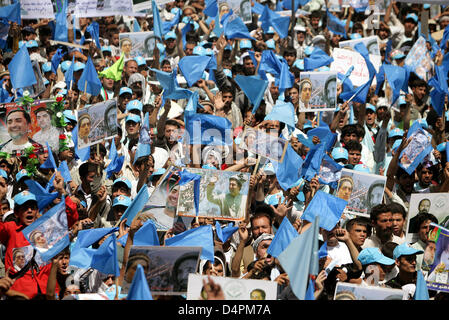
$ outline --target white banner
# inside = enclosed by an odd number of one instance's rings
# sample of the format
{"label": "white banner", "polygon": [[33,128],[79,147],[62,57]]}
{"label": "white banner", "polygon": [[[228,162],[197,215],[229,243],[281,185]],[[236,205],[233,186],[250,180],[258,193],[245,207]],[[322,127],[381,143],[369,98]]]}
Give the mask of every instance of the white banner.
{"label": "white banner", "polygon": [[21,14],[21,18],[25,20],[28,19],[54,19],[55,17],[53,6],[51,0],[21,0],[20,3]]}
{"label": "white banner", "polygon": [[76,0],[75,8],[74,13],[77,18],[97,17],[108,16],[120,15],[127,16],[137,16],[144,15],[141,13],[135,13],[133,10],[133,4],[132,0]]}

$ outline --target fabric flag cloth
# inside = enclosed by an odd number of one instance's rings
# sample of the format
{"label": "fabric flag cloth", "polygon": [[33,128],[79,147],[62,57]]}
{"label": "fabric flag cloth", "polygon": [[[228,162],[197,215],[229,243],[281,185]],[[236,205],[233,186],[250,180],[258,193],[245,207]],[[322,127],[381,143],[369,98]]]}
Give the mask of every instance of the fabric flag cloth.
{"label": "fabric flag cloth", "polygon": [[254,39],[250,34],[247,27],[239,16],[235,15],[232,15],[225,20],[223,26],[223,32],[227,39],[249,39],[254,40]]}
{"label": "fabric flag cloth", "polygon": [[119,60],[118,60],[110,67],[103,70],[99,72],[99,76],[105,78],[109,79],[113,79],[115,81],[120,81],[122,76],[123,68],[124,70],[124,54],[122,54]]}
{"label": "fabric flag cloth", "polygon": [[74,245],[74,248],[87,248],[91,246],[95,243],[102,239],[104,237],[119,230],[119,227],[112,227],[110,228],[97,228],[81,230],[78,233],[78,235],[76,241]]}
{"label": "fabric flag cloth", "polygon": [[299,300],[305,300],[310,275],[318,275],[318,249],[319,217],[317,216],[310,227],[296,238],[292,240],[288,247],[277,257],[282,267],[287,273],[289,278],[292,291]]}
{"label": "fabric flag cloth", "polygon": [[261,22],[261,27],[264,32],[268,32],[270,26],[272,26],[281,39],[285,39],[288,35],[290,20],[289,16],[282,16],[268,8],[268,5],[265,5],[262,13],[258,20]]}
{"label": "fabric flag cloth", "polygon": [[259,75],[263,72],[272,74],[276,79],[280,77],[281,76],[282,66],[282,62],[276,57],[275,53],[271,50],[263,50],[259,66]]}
{"label": "fabric flag cloth", "polygon": [[201,175],[193,173],[190,172],[185,169],[178,173],[180,177],[179,185],[182,186],[192,181],[194,182],[193,191],[196,216],[198,216],[199,212],[200,193],[200,189]]}
{"label": "fabric flag cloth", "polygon": [[314,281],[310,277],[305,297],[304,301],[305,300],[315,300],[314,292],[315,290],[315,286]]}
{"label": "fabric flag cloth", "polygon": [[319,126],[308,131],[307,134],[308,138],[312,138],[315,136],[319,138],[321,143],[325,146],[325,151],[330,151],[334,145],[336,141],[338,134],[331,131],[328,125],[324,122],[320,122]]}
{"label": "fabric flag cloth", "polygon": [[328,256],[327,245],[327,241],[325,241],[321,246],[319,249],[318,254],[318,258],[320,259],[324,258]]}
{"label": "fabric flag cloth", "polygon": [[301,178],[301,169],[303,164],[303,160],[300,155],[299,156],[289,143],[288,145],[282,163],[278,163],[276,160],[271,162],[273,166],[277,179],[282,189],[286,191],[293,186],[295,186]]}
{"label": "fabric flag cloth", "polygon": [[283,101],[277,100],[271,111],[268,115],[265,116],[264,120],[277,120],[284,123],[294,130],[296,124],[295,121],[295,113],[293,104],[289,102],[285,102]]}
{"label": "fabric flag cloth", "polygon": [[145,274],[144,270],[141,264],[138,264],[137,269],[135,273],[130,287],[127,295],[126,300],[153,300],[151,293]]}
{"label": "fabric flag cloth", "polygon": [[430,300],[429,296],[429,292],[428,290],[426,281],[421,270],[418,270],[417,273],[416,290],[415,288],[414,300]]}
{"label": "fabric flag cloth", "polygon": [[78,81],[78,88],[81,92],[85,92],[91,95],[96,96],[100,94],[102,86],[100,79],[98,77],[97,72],[93,63],[89,55],[89,57],[85,67]]}
{"label": "fabric flag cloth", "polygon": [[75,57],[75,55],[73,55],[72,60],[72,62],[67,70],[64,75],[64,80],[68,89],[71,90],[72,88],[73,83],[75,80],[73,75],[74,71]]}
{"label": "fabric flag cloth", "polygon": [[338,186],[338,183],[341,177],[341,170],[345,167],[334,161],[329,155],[325,154],[322,160],[320,171],[318,176],[319,178],[319,182],[322,184],[328,185],[332,188],[336,190]]}
{"label": "fabric flag cloth", "polygon": [[260,105],[260,103],[264,96],[265,91],[268,85],[268,81],[260,79],[260,78],[252,76],[237,75],[234,79],[235,81],[243,91],[253,105],[252,114],[255,114]]}
{"label": "fabric flag cloth", "polygon": [[101,49],[101,45],[99,37],[100,30],[99,32],[99,26],[98,22],[94,21],[90,23],[91,24],[87,26],[86,31],[90,34],[91,38],[95,41],[95,44],[98,49]]}
{"label": "fabric flag cloth", "polygon": [[[37,250],[44,261],[48,261],[56,255],[70,244],[69,233],[65,202],[65,198],[63,197],[60,203],[54,206],[43,215],[33,222],[33,223],[22,230],[23,234],[33,247]],[[34,236],[32,235],[36,232],[41,232],[47,240],[48,249],[42,250],[34,241]]]}
{"label": "fabric flag cloth", "polygon": [[145,183],[139,191],[136,196],[133,200],[130,205],[125,211],[120,219],[120,221],[124,220],[126,218],[127,220],[125,224],[129,227],[136,216],[143,208],[148,201],[149,197],[148,187]]}
{"label": "fabric flag cloth", "polygon": [[0,16],[0,49],[6,49],[8,45],[8,43],[7,43],[10,27],[8,20],[5,18],[1,18]]}
{"label": "fabric flag cloth", "polygon": [[61,10],[55,14],[55,25],[54,40],[59,41],[65,42],[69,42],[68,37],[67,16],[67,12],[68,0],[64,0],[63,3]]}
{"label": "fabric flag cloth", "polygon": [[327,28],[332,32],[345,38],[349,38],[347,37],[346,28],[346,23],[340,20],[327,9],[326,8],[327,20]]}
{"label": "fabric flag cloth", "polygon": [[98,249],[89,248],[74,246],[71,253],[69,264],[70,265],[85,269],[92,268],[106,274],[113,274],[118,277],[120,273],[118,258],[117,253],[116,235],[112,232],[103,242]]}
{"label": "fabric flag cloth", "polygon": [[48,152],[48,157],[46,161],[42,164],[41,163],[40,168],[47,169],[56,169],[57,167],[51,148],[48,143],[47,141],[46,144]]}
{"label": "fabric flag cloth", "polygon": [[447,42],[449,39],[449,24],[444,30],[442,39],[441,39],[440,43],[440,47],[442,51],[446,50]]}
{"label": "fabric flag cloth", "polygon": [[[160,245],[156,227],[153,221],[149,219],[143,223],[142,227],[138,229],[134,236],[133,241],[133,245],[138,246],[158,246]],[[129,234],[127,234],[118,239],[118,241],[124,248]]]}
{"label": "fabric flag cloth", "polygon": [[281,72],[278,79],[277,77],[274,84],[279,87],[279,92],[283,92],[287,89],[292,87],[295,83],[295,79],[294,75],[290,71],[288,64],[286,62],[282,62],[281,65]]}
{"label": "fabric flag cloth", "polygon": [[287,217],[284,217],[281,224],[276,232],[274,237],[270,245],[267,250],[267,253],[271,255],[276,258],[286,249],[293,239],[299,236],[298,232],[292,225]]}
{"label": "fabric flag cloth", "polygon": [[210,17],[216,17],[216,16],[218,13],[218,7],[217,0],[206,0],[205,3],[205,7],[203,11],[205,15],[209,16]]}
{"label": "fabric flag cloth", "polygon": [[171,73],[169,73],[155,69],[150,68],[151,71],[155,73],[157,79],[164,90],[163,95],[164,99],[172,99],[176,100],[181,99],[188,99],[192,93],[190,90],[179,87],[176,79],[177,75],[177,67],[175,67]]}
{"label": "fabric flag cloth", "polygon": [[57,70],[62,59],[64,55],[61,48],[58,48],[53,56],[51,60],[51,72],[56,75],[57,74]]}
{"label": "fabric flag cloth", "polygon": [[346,200],[339,198],[335,196],[322,191],[318,190],[305,210],[301,218],[310,222],[314,220],[318,215],[320,221],[319,226],[327,231],[331,231],[335,226],[339,220],[348,202]]}
{"label": "fabric flag cloth", "polygon": [[53,192],[51,193],[44,189],[39,183],[34,180],[30,179],[26,179],[25,182],[29,189],[29,191],[35,195],[38,205],[39,212],[40,211],[42,211],[48,206],[57,198],[58,198],[59,194],[58,192]]}
{"label": "fabric flag cloth", "polygon": [[3,86],[4,79],[0,81],[0,103],[4,103],[11,102],[14,98],[14,96],[10,96],[9,93]]}
{"label": "fabric flag cloth", "polygon": [[153,27],[154,35],[160,39],[162,42],[163,38],[163,30],[162,21],[160,17],[159,10],[157,6],[156,1],[152,0],[152,4],[153,22]]}
{"label": "fabric flag cloth", "polygon": [[435,75],[429,80],[428,84],[434,89],[430,91],[431,102],[433,107],[440,117],[444,115],[445,98],[447,94],[448,96],[449,92],[447,81],[447,73],[442,66],[435,65]]}
{"label": "fabric flag cloth", "polygon": [[366,98],[373,80],[376,75],[376,70],[369,58],[369,53],[365,45],[360,42],[355,45],[354,48],[357,52],[361,54],[365,61],[369,72],[369,80],[365,83],[357,88],[353,91],[349,92],[344,92],[340,94],[340,98],[344,101],[348,101],[352,99],[355,102],[364,103],[366,102]]}
{"label": "fabric flag cloth", "polygon": [[178,24],[181,16],[182,12],[181,10],[177,10],[177,11],[174,18],[170,21],[163,21],[162,24],[163,30],[163,34],[165,34],[169,32],[172,28]]}
{"label": "fabric flag cloth", "polygon": [[72,131],[72,140],[74,144],[75,154],[75,156],[83,162],[88,160],[90,156],[90,146],[80,149],[78,149],[78,143],[77,145],[78,135],[78,125],[76,125]]}
{"label": "fabric flag cloth", "polygon": [[188,134],[189,144],[196,145],[232,145],[233,141],[231,136],[232,132],[232,123],[226,118],[213,115],[196,113],[188,117],[185,126],[185,133]]}
{"label": "fabric flag cloth", "polygon": [[350,66],[350,67],[344,75],[340,74],[342,73],[337,73],[337,76],[340,81],[341,81],[342,87],[342,92],[355,90],[354,89],[353,84],[349,78],[351,74],[354,69],[354,66]]}
{"label": "fabric flag cloth", "polygon": [[[301,7],[302,7],[306,5],[306,4],[310,2],[310,0],[294,0],[294,7],[293,9],[295,13],[301,5]],[[285,9],[286,10],[292,10],[291,1],[287,0],[285,1],[283,1],[283,6]]]}
{"label": "fabric flag cloth", "polygon": [[398,66],[386,64],[384,64],[383,67],[384,73],[385,71],[385,76],[392,90],[393,94],[393,99],[391,103],[392,105],[396,102],[400,95],[400,92],[403,87],[406,80],[407,73],[405,68]]}
{"label": "fabric flag cloth", "polygon": [[327,66],[328,65],[334,61],[334,59],[328,55],[321,49],[317,47],[315,47],[309,57],[305,57],[304,60],[304,71],[311,71],[319,68],[323,66]]}
{"label": "fabric flag cloth", "polygon": [[307,154],[302,167],[301,175],[305,180],[309,181],[317,175],[319,175],[320,170],[323,158],[325,154],[325,148],[324,144],[320,143],[311,148]]}
{"label": "fabric flag cloth", "polygon": [[222,243],[224,243],[228,240],[229,240],[232,235],[238,230],[238,227],[233,225],[235,224],[232,222],[228,225],[223,228],[222,227],[217,219],[215,225],[215,230],[218,238],[219,238]]}
{"label": "fabric flag cloth", "polygon": [[198,246],[202,247],[201,258],[202,259],[214,262],[214,248],[213,231],[211,225],[206,225],[188,230],[174,236],[165,240],[165,246]]}
{"label": "fabric flag cloth", "polygon": [[117,152],[115,142],[112,138],[108,158],[110,161],[107,167],[106,168],[106,175],[108,179],[111,177],[113,173],[116,173],[120,172],[124,162],[124,156],[119,156]]}
{"label": "fabric flag cloth", "polygon": [[139,23],[135,17],[133,20],[133,32],[140,32],[141,30],[140,24]]}
{"label": "fabric flag cloth", "polygon": [[183,75],[186,80],[189,87],[192,87],[195,83],[201,79],[206,69],[211,61],[212,57],[206,56],[185,56],[180,60],[178,64],[181,71]]}
{"label": "fabric flag cloth", "polygon": [[[380,71],[376,73],[376,89],[375,94],[379,96],[379,92],[381,88],[382,90],[383,84],[385,81],[385,76],[384,65],[386,65],[385,61],[380,67],[379,70]],[[354,91],[353,87],[351,90],[343,90],[343,92],[346,91]]]}
{"label": "fabric flag cloth", "polygon": [[17,2],[11,5],[0,7],[0,18],[5,18],[9,21],[17,23],[19,25],[21,25],[21,14],[20,1],[17,1]]}
{"label": "fabric flag cloth", "polygon": [[14,56],[8,65],[8,69],[10,73],[10,78],[12,85],[15,90],[22,88],[29,87],[37,83],[28,50],[24,44]]}

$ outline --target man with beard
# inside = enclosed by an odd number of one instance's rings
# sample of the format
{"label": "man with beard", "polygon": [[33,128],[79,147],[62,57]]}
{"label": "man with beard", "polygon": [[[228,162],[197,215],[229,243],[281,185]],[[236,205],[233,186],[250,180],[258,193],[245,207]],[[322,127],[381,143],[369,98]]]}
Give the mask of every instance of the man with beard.
{"label": "man with beard", "polygon": [[256,68],[252,59],[249,54],[250,53],[245,53],[242,55],[243,61],[243,71],[246,77],[247,76],[255,75],[256,69]]}
{"label": "man with beard", "polygon": [[[418,237],[418,241],[411,244],[411,247],[418,250],[422,250],[424,252],[426,248],[429,243],[429,239],[428,235],[431,228],[430,223],[438,224],[438,220],[433,214],[429,213],[421,213],[416,216],[417,220],[418,231],[417,229]],[[416,269],[419,270],[422,268],[424,255],[419,255],[416,260]]]}
{"label": "man with beard", "polygon": [[217,95],[215,99],[215,110],[214,115],[223,117],[228,119],[232,124],[232,129],[243,126],[243,121],[242,112],[234,102],[234,94],[232,88],[228,87],[224,87]]}
{"label": "man with beard", "polygon": [[401,238],[393,234],[393,220],[392,209],[387,205],[383,204],[379,204],[371,209],[370,215],[371,223],[374,228],[374,233],[368,238],[366,240],[362,248],[375,247],[381,249],[383,244],[390,241],[400,244],[404,242]]}
{"label": "man with beard", "polygon": [[414,121],[415,120],[423,117],[425,112],[428,107],[427,102],[428,98],[427,89],[428,87],[425,81],[421,79],[417,79],[411,83],[410,87],[411,87],[413,93],[411,101],[410,112],[410,120]]}
{"label": "man with beard", "polygon": [[59,137],[60,131],[55,127],[51,123],[51,111],[44,107],[40,107],[34,111],[37,120],[37,124],[41,129],[33,135],[33,139],[41,145],[45,145],[45,142],[48,142],[52,150],[53,151],[58,152],[59,148]]}

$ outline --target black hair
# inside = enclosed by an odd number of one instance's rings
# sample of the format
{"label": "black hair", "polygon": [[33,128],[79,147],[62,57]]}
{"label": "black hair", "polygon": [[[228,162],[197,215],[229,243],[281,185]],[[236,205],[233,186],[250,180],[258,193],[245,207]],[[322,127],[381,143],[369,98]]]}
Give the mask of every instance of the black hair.
{"label": "black hair", "polygon": [[361,225],[366,227],[367,231],[368,231],[369,227],[371,227],[371,224],[369,220],[365,217],[363,217],[359,216],[351,219],[346,223],[345,228],[347,231],[351,231],[355,224],[356,225]]}
{"label": "black hair", "polygon": [[287,55],[291,55],[296,57],[297,56],[297,52],[295,48],[293,47],[288,47],[284,49],[283,56],[284,58]]}
{"label": "black hair", "polygon": [[355,134],[360,138],[358,135],[359,133],[355,125],[353,124],[348,124],[344,126],[343,127],[341,131],[341,139],[347,135]]}
{"label": "black hair", "polygon": [[80,177],[85,177],[87,176],[89,172],[97,172],[98,168],[97,167],[98,165],[94,163],[90,162],[86,162],[82,164],[81,164],[78,170],[79,172]]}
{"label": "black hair", "polygon": [[362,152],[362,146],[360,142],[353,140],[351,140],[347,142],[344,147],[348,152],[354,150]]}
{"label": "black hair", "polygon": [[315,10],[311,12],[310,17],[311,18],[321,18],[321,11],[319,10]]}
{"label": "black hair", "polygon": [[388,205],[384,204],[380,204],[375,206],[371,209],[370,215],[370,219],[373,221],[376,221],[378,216],[384,213],[391,212],[391,211]]}
{"label": "black hair", "polygon": [[273,222],[274,218],[274,212],[272,208],[268,205],[264,203],[256,206],[256,207],[253,214],[250,219],[252,226],[252,221],[257,218],[264,216],[268,218],[270,222],[270,226]]}
{"label": "black hair", "polygon": [[438,224],[438,220],[435,215],[426,212],[422,212],[417,215],[417,222],[418,230],[421,226],[421,224],[428,220],[436,224]]}
{"label": "black hair", "polygon": [[382,254],[387,257],[393,259],[393,254],[394,250],[398,244],[392,241],[388,241],[382,245],[381,250]]}
{"label": "black hair", "polygon": [[404,219],[406,218],[407,214],[406,210],[405,209],[401,204],[394,202],[393,202],[388,205],[392,213],[401,213]]}

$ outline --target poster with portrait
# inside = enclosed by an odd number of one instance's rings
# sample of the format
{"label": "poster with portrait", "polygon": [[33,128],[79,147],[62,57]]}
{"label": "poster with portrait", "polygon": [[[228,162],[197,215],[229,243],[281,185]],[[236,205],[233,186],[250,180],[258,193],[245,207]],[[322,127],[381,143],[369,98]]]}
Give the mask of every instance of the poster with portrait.
{"label": "poster with portrait", "polygon": [[[327,6],[327,10],[328,10],[331,12],[340,12],[342,8],[342,0],[328,0]],[[324,11],[326,11],[326,7],[323,6],[321,10]]]}
{"label": "poster with portrait", "polygon": [[29,137],[35,141],[43,146],[46,146],[46,142],[48,142],[53,152],[59,152],[59,135],[63,131],[53,125],[52,120],[53,114],[50,108],[51,104],[53,104],[55,100],[37,100],[34,105],[31,106],[31,113],[30,111],[31,123]]}
{"label": "poster with portrait", "polygon": [[146,31],[144,32],[139,32],[119,33],[119,40],[121,53],[124,53],[125,59],[131,59],[140,56],[150,61],[153,57],[153,52],[156,45],[156,37],[153,31]]}
{"label": "poster with portrait", "polygon": [[405,170],[408,174],[412,174],[416,168],[433,149],[431,141],[432,141],[432,135],[421,127],[416,126],[412,126],[407,135],[407,139],[410,139],[410,143],[404,148],[400,155],[399,162],[399,166]]}
{"label": "poster with portrait", "polygon": [[78,123],[78,150],[101,142],[107,139],[110,139],[117,135],[118,131],[117,126],[117,100],[107,100],[89,106],[79,110],[77,115]]}
{"label": "poster with portrait", "polygon": [[23,88],[24,93],[26,91],[30,92],[30,97],[35,98],[37,97],[44,92],[46,88],[45,89],[44,81],[40,66],[38,61],[33,60],[31,63],[36,80],[36,84],[32,85],[33,86]]}
{"label": "poster with portrait", "polygon": [[[431,261],[429,270],[425,273],[423,271],[427,284],[428,289],[438,291],[449,292],[449,230],[431,222],[430,227],[430,231],[428,236],[429,242],[424,253],[424,260],[426,260],[426,253],[430,253],[427,256]],[[431,246],[432,250],[427,250]]]}
{"label": "poster with portrait", "polygon": [[418,226],[418,213],[429,213],[435,216],[438,220],[438,224],[445,228],[449,229],[449,193],[412,193],[410,198],[408,214],[406,220],[406,241],[410,243],[416,242],[418,239],[419,224]]}
{"label": "poster with portrait", "polygon": [[[217,170],[211,169],[187,168],[185,170],[201,176],[199,202],[199,217],[216,218],[221,220],[240,221],[245,219],[247,198],[249,189],[250,173]],[[179,194],[177,211],[179,216],[195,217],[196,213],[194,203],[194,183],[193,181],[179,187]]]}
{"label": "poster with portrait", "polygon": [[132,16],[141,15],[141,14],[133,11],[133,5],[132,0],[76,0],[74,8],[74,15],[78,18],[83,18],[98,17],[118,15],[128,16]]}
{"label": "poster with portrait", "polygon": [[44,261],[48,261],[70,244],[66,209],[64,199],[60,203],[54,206],[43,215],[22,231],[25,237],[36,250],[37,250]]}
{"label": "poster with portrait", "polygon": [[299,93],[300,107],[300,111],[335,111],[337,98],[337,73],[332,71],[330,72],[301,72],[299,85],[300,89]]}
{"label": "poster with portrait", "polygon": [[123,283],[121,293],[127,293],[132,282],[131,274],[130,270],[136,267],[140,263],[145,271],[146,278],[152,295],[181,295],[187,293],[188,283],[188,277],[190,273],[196,273],[198,269],[202,247],[151,246],[132,246],[130,250],[127,268],[126,269]]}
{"label": "poster with portrait", "polygon": [[[44,266],[49,263],[45,261],[44,261],[41,256],[39,252],[31,245],[28,245],[28,246],[13,248],[12,253],[13,268],[16,272],[19,271],[30,262],[33,257],[33,253],[34,255],[34,260],[37,264],[40,267]],[[36,251],[36,253],[33,252]]]}
{"label": "poster with portrait", "polygon": [[[210,276],[214,283],[221,286],[226,300],[277,300],[277,282],[273,281],[246,279],[242,279],[227,277]],[[203,280],[209,283],[208,276],[196,274],[190,274],[188,279],[187,300],[207,300],[207,294],[204,289]]]}
{"label": "poster with portrait", "polygon": [[369,213],[372,207],[382,203],[386,182],[386,177],[384,176],[357,171],[343,168],[341,171],[341,175],[335,195],[349,202],[344,212],[345,213],[367,217],[369,218]]}
{"label": "poster with portrait", "polygon": [[154,223],[158,232],[166,231],[172,228],[174,229],[174,233],[177,234],[189,229],[193,218],[189,217],[181,217],[177,215],[177,209],[179,193],[180,188],[179,183],[180,177],[178,173],[180,169],[171,165],[161,177],[150,196],[148,201],[138,215],[138,217],[145,221],[150,219]]}
{"label": "poster with portrait", "polygon": [[417,76],[426,81],[430,80],[434,75],[434,63],[427,48],[426,41],[424,37],[420,36],[414,44],[407,55],[404,61],[404,64],[414,71]]}
{"label": "poster with portrait", "polygon": [[230,9],[237,15],[241,18],[244,23],[251,23],[252,21],[252,10],[251,1],[249,0],[219,0],[218,3],[219,4],[223,3],[227,3]]}
{"label": "poster with portrait", "polygon": [[344,282],[338,282],[335,290],[334,296],[334,300],[407,300],[407,295],[406,291],[399,289],[386,288],[377,286],[363,286],[355,284]]}
{"label": "poster with portrait", "polygon": [[246,150],[254,154],[256,154],[262,157],[279,162],[283,161],[288,144],[287,140],[281,138],[268,133],[266,131],[246,126],[245,125],[244,131],[241,136],[241,142],[239,148]]}
{"label": "poster with portrait", "polygon": [[376,36],[369,36],[371,37],[366,37],[352,40],[340,41],[339,43],[339,47],[342,48],[347,48],[354,49],[355,45],[358,43],[363,43],[367,49],[370,55],[377,56],[381,56],[379,42],[379,38]]}

